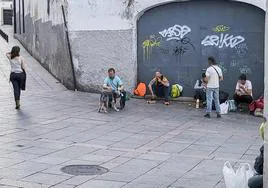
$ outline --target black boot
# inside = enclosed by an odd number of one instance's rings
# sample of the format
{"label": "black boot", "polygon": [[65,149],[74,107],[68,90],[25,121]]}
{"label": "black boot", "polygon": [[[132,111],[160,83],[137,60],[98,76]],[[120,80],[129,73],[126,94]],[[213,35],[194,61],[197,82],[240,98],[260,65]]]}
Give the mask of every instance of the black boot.
{"label": "black boot", "polygon": [[20,100],[16,100],[15,103],[16,101],[16,108],[15,109],[19,110],[20,108]]}

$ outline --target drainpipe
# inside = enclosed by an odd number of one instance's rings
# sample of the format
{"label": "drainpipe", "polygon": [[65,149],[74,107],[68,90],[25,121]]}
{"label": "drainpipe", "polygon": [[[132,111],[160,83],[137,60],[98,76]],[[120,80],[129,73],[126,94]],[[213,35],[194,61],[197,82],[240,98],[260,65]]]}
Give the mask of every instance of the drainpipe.
{"label": "drainpipe", "polygon": [[74,84],[73,82],[74,87],[74,91],[77,91],[77,85],[75,73],[73,59],[71,47],[69,36],[68,26],[67,24],[65,12],[63,4],[62,6],[62,12],[64,21],[66,36],[67,39],[68,49],[70,57],[71,64],[73,77]]}
{"label": "drainpipe", "polygon": [[17,28],[16,29],[17,25],[16,11],[16,0],[13,0],[13,16],[14,22],[13,20],[14,28],[14,34],[18,33],[17,32],[16,30]]}
{"label": "drainpipe", "polygon": [[[268,117],[268,78],[268,1],[266,1],[266,9],[265,28],[265,58],[264,73],[265,71],[264,78],[264,83],[265,87],[264,96],[265,101],[264,102],[265,105],[264,110],[264,114],[267,119]],[[264,169],[263,183],[263,187],[268,187],[268,128],[267,126],[265,131],[264,146],[264,165],[263,169]]]}

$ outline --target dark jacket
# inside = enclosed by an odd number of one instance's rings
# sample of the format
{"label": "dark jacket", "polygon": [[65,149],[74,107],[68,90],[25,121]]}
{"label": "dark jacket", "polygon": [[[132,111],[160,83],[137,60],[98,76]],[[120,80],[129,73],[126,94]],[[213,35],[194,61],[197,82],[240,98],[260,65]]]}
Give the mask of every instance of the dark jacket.
{"label": "dark jacket", "polygon": [[254,167],[256,171],[259,175],[263,175],[263,169],[264,157],[263,159],[264,153],[264,147],[263,145],[260,149],[260,154],[255,160],[255,162]]}

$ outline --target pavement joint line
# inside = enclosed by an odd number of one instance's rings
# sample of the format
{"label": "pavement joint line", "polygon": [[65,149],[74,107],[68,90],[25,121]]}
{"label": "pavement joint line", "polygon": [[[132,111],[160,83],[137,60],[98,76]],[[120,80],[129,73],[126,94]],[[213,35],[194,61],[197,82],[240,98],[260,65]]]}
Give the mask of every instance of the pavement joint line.
{"label": "pavement joint line", "polygon": [[181,175],[180,177],[170,184],[168,184],[170,185],[166,187],[168,187],[173,186],[171,185],[175,183],[179,180],[185,175],[190,172],[196,167],[202,163],[202,162],[206,160],[204,159],[200,161],[190,169]]}
{"label": "pavement joint line", "polygon": [[225,179],[222,177],[213,188],[216,188],[217,186],[218,185]]}

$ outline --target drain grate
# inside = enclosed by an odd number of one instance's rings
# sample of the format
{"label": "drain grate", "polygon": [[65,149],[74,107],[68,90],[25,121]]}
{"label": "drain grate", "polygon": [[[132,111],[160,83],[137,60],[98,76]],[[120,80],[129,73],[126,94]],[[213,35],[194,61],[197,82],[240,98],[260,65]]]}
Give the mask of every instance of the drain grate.
{"label": "drain grate", "polygon": [[70,166],[66,166],[62,168],[61,167],[61,171],[67,174],[78,176],[81,175],[101,175],[108,172],[109,170],[103,167],[96,165],[68,165]]}

